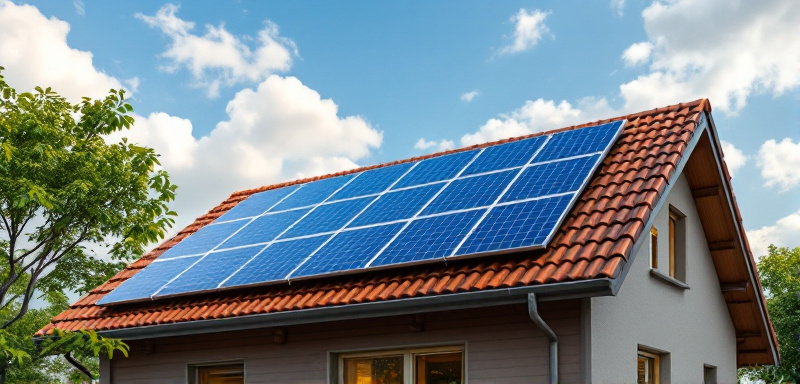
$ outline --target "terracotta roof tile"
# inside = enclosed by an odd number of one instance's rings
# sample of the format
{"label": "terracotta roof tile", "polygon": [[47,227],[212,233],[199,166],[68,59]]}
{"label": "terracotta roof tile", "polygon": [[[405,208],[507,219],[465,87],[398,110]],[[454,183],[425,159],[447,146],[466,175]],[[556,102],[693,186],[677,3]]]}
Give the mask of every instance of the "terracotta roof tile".
{"label": "terracotta roof tile", "polygon": [[[644,227],[694,132],[702,113],[711,109],[706,99],[621,117],[628,120],[622,134],[545,250],[452,261],[445,265],[430,265],[371,271],[356,275],[298,281],[288,285],[269,285],[187,296],[142,303],[103,307],[94,305],[99,299],[136,273],[169,248],[223,214],[253,193],[338,175],[521,139],[517,138],[324,176],[233,193],[226,201],[197,219],[193,223],[78,301],[54,319],[40,334],[57,327],[65,330],[86,329],[104,330],[240,316],[415,297],[602,278],[613,278],[618,276],[629,257],[636,238],[644,231]],[[567,130],[620,119],[616,118],[562,129]]]}

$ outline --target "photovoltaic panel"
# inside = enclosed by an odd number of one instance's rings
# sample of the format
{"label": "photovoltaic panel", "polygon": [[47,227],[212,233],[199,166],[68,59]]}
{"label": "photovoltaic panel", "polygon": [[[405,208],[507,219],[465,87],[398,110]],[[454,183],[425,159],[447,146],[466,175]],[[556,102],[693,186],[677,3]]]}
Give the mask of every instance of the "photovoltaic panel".
{"label": "photovoltaic panel", "polygon": [[182,256],[200,254],[209,251],[215,247],[236,231],[246,224],[247,220],[235,221],[208,225],[202,228],[166,251],[158,259],[167,259]]}
{"label": "photovoltaic panel", "polygon": [[274,243],[259,254],[226,281],[222,283],[222,287],[228,287],[248,285],[282,280],[316,249],[326,241],[330,236],[319,236]]}
{"label": "photovoltaic panel", "polygon": [[321,203],[335,192],[346,184],[351,179],[356,175],[344,175],[342,176],[328,178],[302,184],[298,190],[289,196],[276,206],[271,209],[272,212]]}
{"label": "photovoltaic panel", "polygon": [[137,300],[148,299],[156,292],[156,290],[168,282],[196,261],[202,256],[195,256],[170,259],[162,261],[158,260],[151,263],[145,268],[141,270],[118,287],[98,301],[100,305],[117,302],[124,302]]}
{"label": "photovoltaic panel", "polygon": [[474,210],[446,215],[436,216],[413,221],[374,261],[370,266],[382,266],[407,263],[442,258],[450,255],[455,248],[486,210]]}
{"label": "photovoltaic panel", "polygon": [[292,274],[291,278],[296,278],[358,269],[364,267],[404,225],[397,223],[342,232],[338,234],[324,246],[296,271]]}
{"label": "photovoltaic panel", "polygon": [[318,207],[298,222],[284,234],[280,237],[283,239],[328,232],[337,230],[345,226],[348,221],[354,217],[374,199],[370,197],[343,201],[318,206]]}
{"label": "photovoltaic panel", "polygon": [[395,165],[369,170],[362,173],[354,180],[335,194],[331,200],[339,200],[347,198],[362,196],[383,192],[387,189],[412,167],[414,163],[403,163]]}
{"label": "photovoltaic panel", "polygon": [[464,175],[474,174],[497,170],[517,167],[525,165],[542,145],[545,142],[546,136],[539,136],[531,138],[489,147],[487,147],[473,163],[465,170]]}
{"label": "photovoltaic panel", "polygon": [[442,156],[429,158],[420,161],[418,165],[401,179],[392,189],[395,189],[449,179],[453,177],[463,169],[478,152],[476,149],[471,151],[460,152]]}
{"label": "photovoltaic panel", "polygon": [[554,197],[495,207],[480,224],[456,253],[456,255],[466,255],[536,246],[542,244],[567,208],[570,202],[571,195]]}
{"label": "photovoltaic panel", "polygon": [[220,222],[261,215],[288,195],[296,190],[299,186],[289,186],[289,187],[273,189],[254,194],[249,197],[235,206],[229,211],[215,221]]}
{"label": "photovoltaic panel", "polygon": [[272,241],[280,234],[290,226],[296,222],[311,209],[308,208],[266,214],[255,219],[226,241],[220,247],[220,249],[266,243]]}
{"label": "photovoltaic panel", "polygon": [[100,305],[127,302],[334,274],[348,273],[375,268],[545,247],[625,123],[619,122],[572,130],[379,168],[342,176],[330,177],[253,194],[214,222],[202,228],[173,247],[102,299]]}
{"label": "photovoltaic panel", "polygon": [[617,136],[624,121],[616,121],[609,123],[580,129],[565,131],[554,134],[541,152],[537,155],[536,160],[538,162],[570,157],[590,153],[601,152],[608,147],[608,144]]}
{"label": "photovoltaic panel", "polygon": [[157,293],[158,296],[172,295],[197,291],[213,290],[224,280],[232,274],[261,250],[264,246],[252,246],[250,247],[231,249],[210,254],[199,261],[181,274]]}
{"label": "photovoltaic panel", "polygon": [[501,200],[503,202],[513,201],[574,191],[581,186],[585,179],[582,175],[586,175],[596,164],[600,155],[595,155],[568,160],[559,161],[532,166],[524,170],[519,179],[511,187]]}
{"label": "photovoltaic panel", "polygon": [[428,185],[387,193],[381,196],[376,202],[371,205],[352,222],[348,227],[354,227],[411,218],[445,185],[443,183]]}
{"label": "photovoltaic panel", "polygon": [[518,171],[514,170],[500,172],[455,180],[425,208],[421,215],[427,215],[488,205],[494,202],[503,190],[507,187]]}

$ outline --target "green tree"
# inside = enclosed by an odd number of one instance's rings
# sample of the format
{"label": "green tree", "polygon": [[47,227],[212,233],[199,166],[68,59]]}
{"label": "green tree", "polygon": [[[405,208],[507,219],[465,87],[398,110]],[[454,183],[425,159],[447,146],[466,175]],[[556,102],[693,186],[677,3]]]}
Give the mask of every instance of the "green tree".
{"label": "green tree", "polygon": [[740,375],[750,379],[763,381],[768,384],[773,383],[795,382],[800,384],[800,246],[793,249],[770,246],[768,255],[764,256],[758,263],[759,274],[767,301],[767,308],[780,345],[781,365],[774,367],[759,367],[743,369]]}
{"label": "green tree", "polygon": [[[152,149],[131,144],[124,140],[111,142],[109,134],[130,128],[132,107],[126,102],[123,90],[113,90],[103,99],[94,100],[87,98],[73,104],[50,89],[35,88],[35,92],[19,93],[5,82],[0,66],[0,360],[21,362],[30,354],[15,346],[10,329],[30,312],[31,301],[38,297],[54,305],[62,299],[65,291],[85,292],[105,281],[128,261],[142,254],[146,246],[161,239],[174,222],[175,213],[168,209],[167,203],[173,200],[176,187],[170,183],[168,174],[159,168],[158,156]],[[61,335],[62,341],[73,336],[93,341],[95,334],[80,333],[75,335]],[[62,344],[57,350],[62,350],[68,345]],[[6,378],[0,375],[0,384]]]}

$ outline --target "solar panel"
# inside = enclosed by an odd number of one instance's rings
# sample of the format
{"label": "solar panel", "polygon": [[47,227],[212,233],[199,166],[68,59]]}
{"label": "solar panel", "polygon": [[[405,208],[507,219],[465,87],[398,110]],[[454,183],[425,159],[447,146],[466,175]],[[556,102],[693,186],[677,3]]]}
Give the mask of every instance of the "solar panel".
{"label": "solar panel", "polygon": [[611,123],[538,136],[472,150],[457,152],[260,192],[252,195],[215,221],[183,240],[99,301],[100,305],[127,302],[329,275],[455,258],[470,257],[545,247],[621,131],[624,120]]}

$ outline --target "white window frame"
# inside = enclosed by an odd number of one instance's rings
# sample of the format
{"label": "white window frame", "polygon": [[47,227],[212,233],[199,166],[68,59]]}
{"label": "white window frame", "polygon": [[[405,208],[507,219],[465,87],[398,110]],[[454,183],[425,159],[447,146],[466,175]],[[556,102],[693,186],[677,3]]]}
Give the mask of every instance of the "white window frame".
{"label": "white window frame", "polygon": [[462,380],[464,384],[467,383],[466,345],[462,344],[449,344],[441,346],[415,346],[386,349],[369,350],[346,352],[335,352],[331,354],[336,358],[337,370],[335,377],[335,382],[329,384],[343,384],[345,368],[344,363],[345,359],[358,358],[377,358],[382,357],[403,355],[403,370],[404,384],[413,384],[415,379],[415,369],[416,362],[415,356],[420,355],[451,353],[461,352],[462,358]]}

